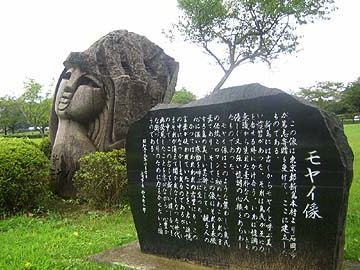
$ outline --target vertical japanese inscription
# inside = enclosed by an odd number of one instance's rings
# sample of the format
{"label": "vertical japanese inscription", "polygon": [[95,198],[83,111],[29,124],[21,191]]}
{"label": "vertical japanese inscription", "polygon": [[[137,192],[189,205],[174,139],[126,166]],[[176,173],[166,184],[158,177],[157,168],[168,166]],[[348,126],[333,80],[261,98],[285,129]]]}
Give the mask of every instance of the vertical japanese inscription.
{"label": "vertical japanese inscription", "polygon": [[[281,241],[283,253],[293,258],[296,256],[296,231],[297,199],[295,146],[297,146],[295,124],[287,112],[281,112],[271,115],[243,112],[225,115],[212,114],[196,116],[181,116],[151,117],[148,125],[149,140],[143,139],[144,169],[141,174],[143,212],[146,211],[145,191],[143,194],[144,181],[148,178],[147,169],[149,156],[154,157],[157,198],[157,234],[188,241],[199,240],[212,245],[230,247],[229,232],[229,215],[231,210],[236,213],[237,245],[239,249],[260,252],[269,252],[273,247],[273,243]],[[277,177],[281,184],[283,197],[280,228],[275,228],[272,214],[273,184]],[[235,203],[229,203],[229,180],[234,179],[236,189]],[[274,240],[274,230],[280,231],[281,239]],[[273,176],[274,171],[280,172],[280,175]]]}
{"label": "vertical japanese inscription", "polygon": [[317,204],[315,199],[316,183],[316,178],[320,174],[320,170],[318,170],[318,168],[321,164],[320,160],[320,156],[318,155],[316,150],[312,150],[314,151],[308,152],[309,156],[305,159],[307,161],[308,165],[307,170],[307,174],[305,174],[305,176],[311,183],[311,187],[309,191],[306,196],[308,198],[308,202],[306,205],[305,209],[303,211],[303,215],[304,213],[306,219],[321,219],[324,217],[320,216],[320,210]]}
{"label": "vertical japanese inscription", "polygon": [[[271,213],[272,189],[270,167],[272,158],[271,155],[272,122],[265,119],[263,114],[256,114],[238,113],[229,115],[229,124],[231,128],[235,128],[236,136],[230,140],[230,152],[236,152],[234,160],[236,183],[236,210],[238,214],[238,240],[239,248],[253,251],[266,252],[272,247],[272,233],[273,227]],[[231,146],[234,145],[235,149]]]}
{"label": "vertical japanese inscription", "polygon": [[297,245],[296,242],[296,231],[297,201],[297,176],[296,174],[297,170],[295,154],[295,146],[297,145],[296,136],[296,131],[294,128],[294,121],[289,120],[288,112],[278,116],[275,112],[274,117],[274,122],[275,132],[277,135],[273,142],[275,146],[275,155],[281,158],[282,161],[281,166],[281,184],[285,192],[285,194],[282,205],[283,207],[281,222],[281,239],[283,246],[283,252],[293,258],[296,256]]}
{"label": "vertical japanese inscription", "polygon": [[145,213],[146,213],[146,198],[145,193],[146,195],[145,188],[145,182],[147,181],[148,177],[148,161],[147,148],[146,139],[143,139],[142,142],[143,160],[143,165],[144,163],[143,169],[141,172],[140,178],[141,184],[141,193],[142,199],[141,197],[142,207],[142,212]]}

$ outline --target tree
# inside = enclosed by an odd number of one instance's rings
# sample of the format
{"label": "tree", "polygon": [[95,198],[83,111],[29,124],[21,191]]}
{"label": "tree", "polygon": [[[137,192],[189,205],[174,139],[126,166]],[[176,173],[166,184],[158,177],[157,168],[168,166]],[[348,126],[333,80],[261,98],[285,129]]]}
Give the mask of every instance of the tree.
{"label": "tree", "polygon": [[180,104],[186,104],[188,103],[196,100],[196,96],[190,91],[186,90],[185,88],[181,88],[180,90],[175,91],[175,93],[171,101],[171,103]]}
{"label": "tree", "polygon": [[[334,0],[298,0],[294,1],[288,0],[178,0],[178,5],[182,13],[173,29],[185,38],[185,40],[201,46],[216,62],[225,73],[213,90],[218,91],[235,68],[244,63],[259,60],[269,63],[283,53],[291,53],[295,51],[299,37],[295,31],[298,25],[314,22],[317,19],[328,19],[328,14],[335,9],[333,5]],[[170,30],[170,37],[174,37],[174,31]]]}
{"label": "tree", "polygon": [[25,93],[20,97],[21,103],[21,110],[25,118],[29,125],[31,125],[40,131],[43,138],[45,129],[49,124],[49,120],[51,107],[51,103],[50,93],[43,93],[42,86],[33,79],[28,79],[24,84]]}
{"label": "tree", "polygon": [[337,114],[344,113],[348,110],[342,100],[343,92],[345,88],[344,84],[340,82],[334,82],[326,81],[324,82],[319,82],[316,84],[307,88],[300,88],[300,91],[296,95],[303,98],[322,109],[336,113]]}
{"label": "tree", "polygon": [[355,113],[359,113],[360,111],[360,78],[359,78],[354,82],[350,83],[345,90],[343,94],[343,99],[344,105],[345,103],[348,108],[348,112]]}
{"label": "tree", "polygon": [[18,100],[16,98],[8,96],[5,96],[0,98],[0,126],[3,130],[5,135],[7,135],[7,131],[10,130],[14,133],[16,127],[23,119]]}

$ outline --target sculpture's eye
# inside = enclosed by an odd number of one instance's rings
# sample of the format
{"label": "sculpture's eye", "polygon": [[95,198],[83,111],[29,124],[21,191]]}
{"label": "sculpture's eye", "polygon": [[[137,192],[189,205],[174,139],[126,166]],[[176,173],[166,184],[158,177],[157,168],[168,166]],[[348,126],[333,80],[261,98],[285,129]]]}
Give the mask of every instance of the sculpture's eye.
{"label": "sculpture's eye", "polygon": [[68,71],[63,75],[62,79],[69,80],[72,74],[70,71]]}
{"label": "sculpture's eye", "polygon": [[96,88],[100,88],[99,84],[93,80],[93,79],[86,76],[82,76],[84,77],[81,77],[78,81],[77,85],[79,86],[83,85],[90,86]]}

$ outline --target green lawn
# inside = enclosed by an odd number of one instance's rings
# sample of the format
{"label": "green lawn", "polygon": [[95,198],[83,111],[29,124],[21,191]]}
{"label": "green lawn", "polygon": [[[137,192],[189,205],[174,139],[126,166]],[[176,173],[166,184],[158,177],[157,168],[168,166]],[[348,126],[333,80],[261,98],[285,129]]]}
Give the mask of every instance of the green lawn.
{"label": "green lawn", "polygon": [[[27,215],[21,215],[4,220],[0,220],[0,270],[25,269],[62,269],[115,269],[109,266],[99,265],[88,260],[88,256],[137,239],[136,234],[129,209],[114,212],[94,211],[75,204],[60,201],[57,206],[50,207],[50,212],[41,218]],[[360,135],[360,124],[345,126],[345,130],[355,155],[355,161],[354,165],[355,171],[353,183],[351,187],[346,232],[346,246],[345,255],[348,260],[360,260]]]}
{"label": "green lawn", "polygon": [[355,157],[354,162],[354,176],[350,192],[348,212],[347,219],[346,236],[346,240],[345,255],[348,259],[360,261],[360,124],[355,124],[353,125],[345,125],[345,132],[347,136]]}
{"label": "green lawn", "polygon": [[[136,235],[130,211],[127,209],[110,213],[104,212],[83,210],[81,206],[76,206],[81,209],[60,211],[64,213],[55,212],[51,213],[45,217],[39,217],[35,218],[24,215],[18,216],[0,221],[0,270],[28,269],[57,269],[61,270],[68,269],[114,269],[107,266],[97,264],[89,261],[87,257],[113,247],[118,246],[136,239]],[[126,269],[119,267],[115,269]]]}

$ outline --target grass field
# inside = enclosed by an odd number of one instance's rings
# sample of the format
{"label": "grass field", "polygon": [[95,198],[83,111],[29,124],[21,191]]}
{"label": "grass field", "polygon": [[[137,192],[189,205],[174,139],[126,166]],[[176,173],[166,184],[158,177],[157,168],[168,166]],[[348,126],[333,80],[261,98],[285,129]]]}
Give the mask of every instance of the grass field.
{"label": "grass field", "polygon": [[0,221],[0,269],[4,270],[25,269],[29,270],[56,269],[62,270],[69,269],[114,269],[110,267],[101,265],[91,262],[87,258],[89,255],[98,253],[115,246],[118,246],[136,239],[136,235],[130,211],[126,209],[122,211],[110,212],[89,211],[80,206],[73,205],[67,208],[64,202],[62,207],[57,206],[57,210],[44,217],[38,217],[36,218],[23,215]]}
{"label": "grass field", "polygon": [[[119,210],[114,212],[94,211],[83,206],[69,202],[57,201],[57,205],[50,207],[47,215],[39,216],[34,216],[27,214],[17,216],[0,221],[0,270],[24,269],[31,270],[54,269],[115,269],[108,266],[99,265],[89,261],[88,256],[131,241],[136,239],[136,233],[129,209]],[[360,124],[345,126],[345,130],[354,153],[355,157],[354,169],[355,173],[350,193],[349,206],[347,219],[345,255],[347,259],[360,261],[360,155]]]}
{"label": "grass field", "polygon": [[345,255],[348,259],[360,261],[360,124],[356,124],[352,125],[345,125],[345,131],[354,154],[354,176],[350,192],[348,211],[347,219],[346,234],[346,238]]}

